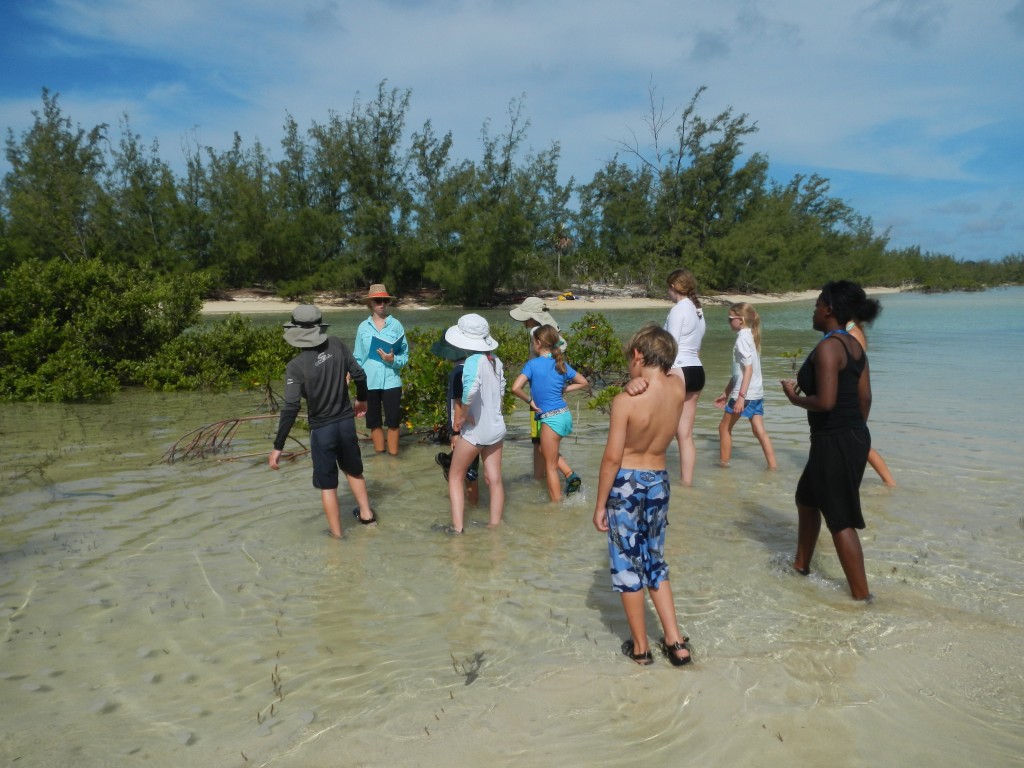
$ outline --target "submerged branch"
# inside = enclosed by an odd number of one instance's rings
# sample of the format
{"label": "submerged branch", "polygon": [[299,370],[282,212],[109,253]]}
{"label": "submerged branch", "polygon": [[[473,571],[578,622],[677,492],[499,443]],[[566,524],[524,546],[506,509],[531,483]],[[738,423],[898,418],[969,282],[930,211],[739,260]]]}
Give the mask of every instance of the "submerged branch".
{"label": "submerged branch", "polygon": [[[177,441],[166,451],[161,460],[171,465],[180,459],[204,458],[226,452],[230,447],[232,441],[242,423],[279,418],[276,414],[261,415],[230,418],[202,426],[186,434]],[[290,435],[289,440],[293,440],[300,446],[300,450],[281,455],[285,460],[309,451],[307,447]],[[233,460],[244,457],[237,456],[226,460]],[[305,418],[305,414],[299,414],[299,418]],[[260,454],[246,454],[251,456]]]}
{"label": "submerged branch", "polygon": [[[212,458],[218,461],[235,461],[245,459],[266,457],[270,450],[226,456],[239,428],[244,423],[268,419],[278,419],[277,413],[230,418],[204,425],[193,430],[178,439],[161,457],[162,462],[172,464],[179,460]],[[280,461],[290,461],[309,453],[310,448],[293,435],[289,435],[288,440],[296,444],[298,448],[283,451],[280,457]],[[403,436],[419,436],[421,440],[428,440],[434,437],[434,430],[415,430],[407,433]],[[299,413],[297,419],[307,419],[307,414]],[[370,439],[368,435],[364,435],[359,438],[365,442]]]}

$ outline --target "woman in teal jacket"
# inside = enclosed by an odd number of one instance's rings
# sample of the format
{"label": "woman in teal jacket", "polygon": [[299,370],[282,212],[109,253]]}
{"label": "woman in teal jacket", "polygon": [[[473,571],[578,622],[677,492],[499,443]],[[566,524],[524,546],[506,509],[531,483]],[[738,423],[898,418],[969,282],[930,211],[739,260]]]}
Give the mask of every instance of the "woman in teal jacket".
{"label": "woman in teal jacket", "polygon": [[[401,420],[401,370],[408,362],[409,350],[402,324],[387,312],[392,299],[383,284],[372,284],[367,295],[367,303],[372,314],[358,326],[353,352],[354,356],[366,373],[368,393],[366,421],[375,450],[380,453],[386,449],[390,455],[397,455]],[[388,429],[385,441],[384,426]]]}

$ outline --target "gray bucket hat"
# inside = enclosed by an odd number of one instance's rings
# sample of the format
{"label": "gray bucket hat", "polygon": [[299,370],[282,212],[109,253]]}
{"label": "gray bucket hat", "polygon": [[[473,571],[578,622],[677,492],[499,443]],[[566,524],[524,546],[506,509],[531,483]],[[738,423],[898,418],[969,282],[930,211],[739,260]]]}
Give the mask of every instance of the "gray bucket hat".
{"label": "gray bucket hat", "polygon": [[322,322],[322,313],[316,306],[309,304],[304,304],[296,307],[292,313],[291,321],[283,326],[285,328],[284,337],[289,344],[298,348],[312,348],[323,344],[328,338],[326,331],[327,325]]}
{"label": "gray bucket hat", "polygon": [[538,297],[528,297],[519,305],[513,308],[509,313],[512,318],[519,321],[524,322],[528,320],[533,320],[539,325],[550,325],[559,331],[559,327],[548,310],[548,307],[544,300]]}

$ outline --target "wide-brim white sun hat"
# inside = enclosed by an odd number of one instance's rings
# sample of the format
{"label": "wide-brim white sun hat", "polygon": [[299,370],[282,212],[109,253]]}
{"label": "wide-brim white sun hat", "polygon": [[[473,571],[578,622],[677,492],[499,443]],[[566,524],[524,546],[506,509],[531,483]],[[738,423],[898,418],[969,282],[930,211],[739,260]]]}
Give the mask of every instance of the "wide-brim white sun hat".
{"label": "wide-brim white sun hat", "polygon": [[489,335],[489,325],[486,319],[477,314],[472,313],[460,317],[457,325],[449,327],[445,333],[444,339],[453,346],[463,350],[479,352],[487,352],[492,351],[498,347],[498,342]]}

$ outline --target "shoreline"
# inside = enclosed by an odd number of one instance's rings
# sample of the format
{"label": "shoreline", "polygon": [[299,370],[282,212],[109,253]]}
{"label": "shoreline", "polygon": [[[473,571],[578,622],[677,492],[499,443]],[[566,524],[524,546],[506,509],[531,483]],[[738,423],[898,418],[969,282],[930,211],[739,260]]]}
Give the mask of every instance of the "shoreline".
{"label": "shoreline", "polygon": [[[670,300],[642,297],[593,295],[570,300],[559,300],[554,297],[545,298],[550,311],[583,309],[604,310],[660,308],[667,311],[671,306]],[[289,313],[298,303],[277,298],[241,292],[231,299],[204,301],[200,314],[230,314]],[[812,300],[818,296],[819,290],[812,290],[763,294],[718,294],[700,297],[703,304],[722,306],[744,301],[757,305]],[[335,299],[316,303],[321,309],[366,311],[366,306],[362,302],[334,304]],[[423,311],[438,308],[438,305],[423,304],[410,300],[397,303],[394,308],[399,311]],[[870,295],[901,293],[901,288],[872,287],[864,289]]]}

